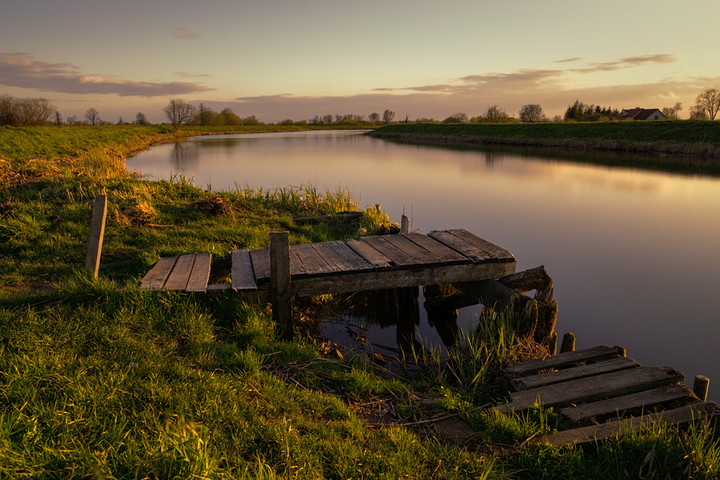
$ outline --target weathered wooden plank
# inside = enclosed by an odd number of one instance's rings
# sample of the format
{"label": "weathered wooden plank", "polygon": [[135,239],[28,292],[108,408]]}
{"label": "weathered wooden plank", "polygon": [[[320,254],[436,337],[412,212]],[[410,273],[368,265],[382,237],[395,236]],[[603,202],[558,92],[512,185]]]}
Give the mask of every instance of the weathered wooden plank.
{"label": "weathered wooden plank", "polygon": [[486,262],[490,260],[491,256],[488,252],[471,244],[447,231],[432,231],[427,235],[431,238],[443,244],[464,256],[477,263],[480,262]]}
{"label": "weathered wooden plank", "polygon": [[313,275],[333,273],[338,271],[338,269],[332,267],[321,257],[311,244],[303,244],[299,245],[295,245],[291,247],[292,252],[294,253],[302,264],[304,269],[304,274],[309,275]]}
{"label": "weathered wooden plank", "polygon": [[272,317],[277,326],[281,336],[285,340],[290,340],[293,334],[292,325],[292,306],[291,301],[292,297],[291,286],[291,253],[289,247],[289,234],[286,230],[277,232],[270,232],[271,293],[272,311]]}
{"label": "weathered wooden plank", "polygon": [[704,402],[642,416],[575,429],[562,431],[539,438],[536,443],[558,446],[575,443],[582,444],[609,439],[615,439],[624,434],[650,424],[659,423],[667,425],[681,425],[706,420],[715,423],[720,417],[720,408],[715,402]]}
{"label": "weathered wooden plank", "polygon": [[548,369],[557,369],[569,366],[573,366],[580,362],[584,362],[599,361],[620,356],[618,352],[618,347],[613,347],[602,345],[586,349],[555,355],[542,359],[526,361],[507,368],[505,372],[512,376],[525,376],[532,373]]}
{"label": "weathered wooden plank", "polygon": [[546,287],[549,285],[552,289],[552,279],[547,272],[543,265],[523,271],[498,279],[498,282],[512,289],[524,292],[535,289],[541,289]]}
{"label": "weathered wooden plank", "polygon": [[226,284],[216,284],[208,285],[207,290],[208,292],[213,291],[223,291],[232,289],[232,284],[228,283],[224,283]]}
{"label": "weathered wooden plank", "polygon": [[[440,265],[446,263],[431,252],[409,239],[409,234],[407,235],[390,235],[379,237],[383,240],[391,244],[395,247],[400,250],[413,259],[413,265]],[[422,237],[424,235],[415,234]]]}
{"label": "weathered wooden plank", "polygon": [[250,253],[247,249],[239,249],[231,251],[231,288],[235,290],[256,290],[257,286],[253,269]]}
{"label": "weathered wooden plank", "polygon": [[683,384],[674,384],[636,393],[603,400],[560,408],[557,412],[574,422],[581,422],[596,417],[616,416],[620,413],[630,410],[639,409],[648,409],[656,405],[668,402],[680,400],[684,398],[690,401],[694,398],[691,390]]}
{"label": "weathered wooden plank", "polygon": [[345,242],[345,244],[369,263],[379,270],[392,268],[391,260],[380,252],[365,242],[358,240],[352,239]]}
{"label": "weathered wooden plank", "polygon": [[174,255],[174,257],[162,257],[143,278],[141,282],[140,288],[148,290],[157,290],[162,288],[170,273],[178,257]]}
{"label": "weathered wooden plank", "polygon": [[495,408],[499,412],[508,413],[514,410],[525,410],[538,402],[546,407],[561,407],[576,403],[595,401],[607,398],[629,394],[678,382],[684,380],[684,376],[676,370],[669,367],[647,367],[641,366],[636,368],[573,380],[559,384],[545,386],[513,393],[510,396],[512,402]]}
{"label": "weathered wooden plank", "polygon": [[200,254],[196,254],[192,269],[185,291],[192,292],[206,292],[210,274],[212,255],[208,253],[202,253]]}
{"label": "weathered wooden plank", "polygon": [[294,251],[294,246],[290,248],[289,253],[290,270],[290,274],[296,276],[303,276],[307,274],[305,267],[298,257]]}
{"label": "weathered wooden plank", "polygon": [[186,287],[191,273],[195,258],[195,254],[188,254],[179,256],[163,288],[166,290],[184,290]]}
{"label": "weathered wooden plank", "polygon": [[269,248],[266,248],[250,251],[251,262],[255,276],[256,283],[265,283],[269,281],[270,277],[270,255]]}
{"label": "weathered wooden plank", "polygon": [[535,375],[518,378],[511,380],[512,387],[518,390],[525,390],[591,376],[632,368],[640,366],[638,362],[630,358],[624,357],[620,357],[591,364]]}
{"label": "weathered wooden plank", "polygon": [[442,263],[449,264],[456,264],[465,263],[471,260],[440,242],[431,238],[426,235],[415,233],[410,233],[405,236],[416,244],[429,251],[439,259]]}
{"label": "weathered wooden plank", "polygon": [[338,272],[356,272],[371,271],[376,268],[359,255],[342,241],[332,241],[328,242],[316,243],[312,244],[313,248],[323,257],[328,264],[336,267]]}
{"label": "weathered wooden plank", "polygon": [[413,256],[400,249],[383,238],[385,236],[370,236],[368,237],[363,237],[360,241],[369,245],[381,253],[389,259],[391,264],[398,267],[406,267],[416,265],[418,262]]}
{"label": "weathered wooden plank", "polygon": [[301,296],[308,296],[329,293],[341,293],[393,288],[412,287],[442,283],[450,283],[459,279],[463,281],[481,280],[491,278],[496,278],[513,272],[516,264],[512,263],[499,263],[435,266],[413,269],[376,271],[339,275],[332,275],[299,279],[293,278],[292,291]]}
{"label": "weathered wooden plank", "polygon": [[495,259],[502,261],[514,260],[514,255],[509,251],[475,235],[463,229],[450,229],[448,232],[481,249],[489,253]]}

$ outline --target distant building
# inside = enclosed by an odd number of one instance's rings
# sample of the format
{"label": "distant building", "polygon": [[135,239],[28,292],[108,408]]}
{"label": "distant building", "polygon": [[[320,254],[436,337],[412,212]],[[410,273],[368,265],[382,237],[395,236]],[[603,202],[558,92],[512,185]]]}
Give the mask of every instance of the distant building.
{"label": "distant building", "polygon": [[639,107],[635,107],[637,108],[627,110],[623,109],[621,112],[621,120],[662,120],[666,119],[665,115],[658,109],[644,109]]}

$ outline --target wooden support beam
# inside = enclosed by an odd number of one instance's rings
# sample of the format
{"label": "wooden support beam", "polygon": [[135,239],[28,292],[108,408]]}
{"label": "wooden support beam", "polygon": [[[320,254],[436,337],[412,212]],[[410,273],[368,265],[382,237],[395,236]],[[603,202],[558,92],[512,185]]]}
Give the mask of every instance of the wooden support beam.
{"label": "wooden support beam", "polygon": [[290,266],[289,234],[286,230],[281,232],[270,232],[269,236],[270,242],[271,297],[273,319],[282,339],[291,341],[293,332],[292,318]]}
{"label": "wooden support beam", "polygon": [[560,352],[561,353],[571,352],[575,350],[575,335],[571,332],[567,332],[563,337]]}
{"label": "wooden support beam", "polygon": [[410,233],[409,220],[407,216],[403,215],[402,214],[401,221],[401,233],[406,234]]}
{"label": "wooden support beam", "polygon": [[95,279],[98,274],[106,221],[107,211],[107,197],[104,195],[97,195],[95,198],[89,238],[85,269]]}
{"label": "wooden support beam", "polygon": [[693,387],[693,393],[703,402],[707,400],[710,379],[708,377],[701,375],[697,375],[694,380]]}

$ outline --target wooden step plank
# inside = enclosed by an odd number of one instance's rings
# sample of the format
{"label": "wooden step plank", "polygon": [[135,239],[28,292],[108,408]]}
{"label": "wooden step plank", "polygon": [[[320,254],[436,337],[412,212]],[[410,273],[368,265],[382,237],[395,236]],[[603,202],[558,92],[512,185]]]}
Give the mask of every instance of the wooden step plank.
{"label": "wooden step plank", "polygon": [[323,257],[318,254],[311,244],[302,244],[300,245],[295,245],[291,247],[292,252],[295,254],[304,267],[304,273],[308,275],[330,274],[339,271],[339,269],[328,264]]}
{"label": "wooden step plank", "polygon": [[236,249],[231,252],[231,288],[237,291],[240,290],[257,290],[257,285],[255,279],[252,262],[250,256],[250,252],[246,249]]}
{"label": "wooden step plank", "polygon": [[596,417],[601,418],[609,416],[616,416],[620,413],[636,409],[648,409],[660,404],[685,399],[689,402],[698,401],[692,392],[687,386],[680,384],[675,384],[613,398],[561,408],[557,412],[574,422],[582,422]]}
{"label": "wooden step plank", "polygon": [[[406,254],[412,259],[412,265],[441,265],[446,263],[434,254],[411,240],[405,235],[388,235],[381,238]],[[423,236],[423,235],[416,234],[416,235]]]}
{"label": "wooden step plank", "polygon": [[312,246],[325,260],[329,265],[335,265],[339,273],[350,273],[367,271],[371,271],[376,268],[359,255],[342,241],[330,241],[332,242],[313,243]]}
{"label": "wooden step plank", "polygon": [[185,291],[190,292],[206,292],[210,274],[211,267],[212,255],[208,253],[202,253],[197,255],[196,253],[192,269]]}
{"label": "wooden step plank", "polygon": [[157,290],[162,288],[166,281],[178,257],[174,255],[174,257],[162,257],[143,278],[141,282],[140,288],[148,290]]}
{"label": "wooden step plank", "polygon": [[447,231],[476,247],[488,252],[491,256],[493,258],[500,261],[514,261],[515,259],[513,254],[507,250],[477,236],[463,229],[452,229]]}
{"label": "wooden step plank", "polygon": [[684,425],[692,422],[705,421],[716,423],[720,417],[720,408],[715,402],[704,402],[642,416],[575,429],[562,431],[541,437],[537,441],[537,443],[558,446],[573,444],[582,444],[609,439],[615,439],[624,434],[647,425],[658,423],[666,425]]}
{"label": "wooden step plank", "polygon": [[421,247],[429,251],[434,255],[444,264],[460,264],[470,261],[468,258],[452,249],[440,242],[426,235],[415,233],[411,233],[403,235]]}
{"label": "wooden step plank", "polygon": [[431,238],[445,245],[455,251],[468,258],[475,263],[486,262],[491,259],[491,255],[486,251],[471,244],[447,231],[432,231],[427,235]]}
{"label": "wooden step plank", "polygon": [[291,276],[300,277],[306,276],[308,273],[305,267],[293,249],[297,246],[290,246],[289,250],[290,272]]}
{"label": "wooden step plank", "polygon": [[581,378],[637,367],[641,365],[638,362],[630,358],[624,357],[620,357],[587,365],[518,378],[511,380],[511,384],[516,391],[525,390]]}
{"label": "wooden step plank", "polygon": [[506,413],[516,410],[525,410],[538,402],[547,407],[563,407],[568,405],[594,401],[624,395],[679,382],[684,380],[684,376],[676,370],[669,367],[641,367],[609,373],[521,391],[510,394],[511,403],[494,408],[499,412]]}
{"label": "wooden step plank", "polygon": [[270,258],[269,247],[250,251],[250,255],[255,278],[257,284],[269,282],[270,276]]}
{"label": "wooden step plank", "polygon": [[385,236],[370,236],[368,237],[363,237],[360,241],[367,244],[387,257],[390,261],[390,263],[398,267],[409,267],[414,265],[418,262],[409,254],[390,243],[383,238]]}
{"label": "wooden step plank", "polygon": [[192,269],[195,259],[195,254],[188,254],[179,256],[163,288],[166,290],[183,290],[186,288]]}
{"label": "wooden step plank", "polygon": [[347,246],[368,262],[374,266],[376,270],[386,270],[392,268],[391,260],[383,254],[365,242],[358,240],[352,239],[345,242]]}
{"label": "wooden step plank", "polygon": [[563,353],[542,359],[526,361],[507,368],[505,372],[513,377],[523,376],[543,370],[552,369],[557,369],[569,366],[573,366],[581,362],[593,362],[621,356],[619,347],[611,347],[606,345],[602,345],[586,349]]}

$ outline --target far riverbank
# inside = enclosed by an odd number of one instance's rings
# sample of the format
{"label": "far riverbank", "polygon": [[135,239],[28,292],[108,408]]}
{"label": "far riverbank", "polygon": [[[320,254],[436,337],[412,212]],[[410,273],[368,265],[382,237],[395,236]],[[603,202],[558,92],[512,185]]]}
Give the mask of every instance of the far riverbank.
{"label": "far riverbank", "polygon": [[556,123],[479,124],[391,124],[372,131],[367,134],[379,138],[411,143],[466,146],[485,145],[510,145],[526,147],[543,147],[625,153],[682,156],[692,156],[715,164],[720,158],[720,123],[708,121],[681,121]]}

